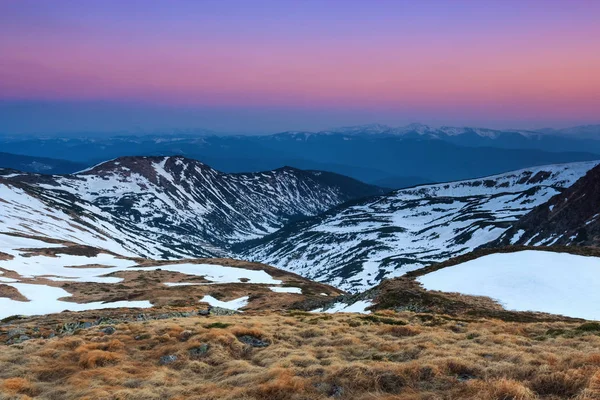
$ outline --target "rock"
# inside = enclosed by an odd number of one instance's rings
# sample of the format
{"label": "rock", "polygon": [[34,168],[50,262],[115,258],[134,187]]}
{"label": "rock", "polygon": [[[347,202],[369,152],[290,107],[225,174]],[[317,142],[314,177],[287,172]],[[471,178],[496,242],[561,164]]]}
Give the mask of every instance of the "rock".
{"label": "rock", "polygon": [[101,328],[101,332],[102,332],[107,335],[111,335],[115,333],[116,331],[115,327],[109,326],[102,329]]}
{"label": "rock", "polygon": [[343,387],[337,385],[333,385],[333,386],[330,392],[330,397],[340,397],[344,394],[344,390]]}
{"label": "rock", "polygon": [[210,315],[221,316],[225,316],[239,314],[239,312],[234,310],[224,308],[220,307],[211,307],[209,313],[210,311]]}
{"label": "rock", "polygon": [[457,376],[457,380],[461,382],[465,382],[476,378],[475,376],[468,374],[461,374]]}
{"label": "rock", "polygon": [[86,329],[91,327],[94,325],[90,322],[88,321],[81,323],[81,328],[84,329]]}
{"label": "rock", "polygon": [[270,345],[271,344],[258,338],[254,336],[248,335],[238,336],[238,340],[243,343],[249,345],[253,347],[260,347],[258,348],[266,347]]}
{"label": "rock", "polygon": [[210,314],[210,310],[206,309],[202,310],[199,310],[198,313],[199,316],[209,316]]}
{"label": "rock", "polygon": [[30,336],[26,335],[21,335],[17,340],[16,338],[16,343],[19,343],[30,340],[31,338]]}
{"label": "rock", "polygon": [[26,333],[24,329],[20,328],[16,328],[16,329],[9,330],[7,333],[8,338],[12,338],[18,336],[24,335]]}
{"label": "rock", "polygon": [[200,346],[189,349],[188,352],[190,358],[195,359],[205,356],[208,352],[210,348],[210,344],[201,344]]}
{"label": "rock", "polygon": [[166,365],[171,364],[177,361],[178,359],[178,357],[176,355],[172,354],[170,355],[166,355],[161,357],[159,361],[159,365]]}
{"label": "rock", "polygon": [[134,338],[136,341],[148,339],[152,336],[150,334],[144,333],[146,334],[141,334],[134,337]]}
{"label": "rock", "polygon": [[183,341],[187,341],[194,333],[192,331],[188,330],[184,330],[179,336],[179,340],[183,342]]}

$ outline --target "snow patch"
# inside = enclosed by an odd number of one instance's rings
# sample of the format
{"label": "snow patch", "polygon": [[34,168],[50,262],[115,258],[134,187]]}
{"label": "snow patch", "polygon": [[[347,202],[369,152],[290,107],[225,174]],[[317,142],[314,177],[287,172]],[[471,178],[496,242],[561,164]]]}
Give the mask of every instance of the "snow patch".
{"label": "snow patch", "polygon": [[506,309],[521,311],[537,311],[563,315],[571,317],[600,320],[600,258],[544,251],[528,250],[512,253],[501,253],[488,255],[460,264],[434,271],[417,279],[427,289],[490,297],[500,302]]}
{"label": "snow patch", "polygon": [[206,295],[199,301],[207,303],[212,306],[224,308],[237,311],[241,308],[245,307],[247,304],[250,296],[245,296],[240,298],[229,301],[221,301],[209,295]]}
{"label": "snow patch", "polygon": [[341,302],[337,302],[331,307],[327,308],[323,308],[311,311],[317,313],[342,313],[340,312],[349,313],[353,313],[370,314],[371,312],[365,309],[372,305],[372,302],[367,300],[361,300],[349,305],[345,303]]}

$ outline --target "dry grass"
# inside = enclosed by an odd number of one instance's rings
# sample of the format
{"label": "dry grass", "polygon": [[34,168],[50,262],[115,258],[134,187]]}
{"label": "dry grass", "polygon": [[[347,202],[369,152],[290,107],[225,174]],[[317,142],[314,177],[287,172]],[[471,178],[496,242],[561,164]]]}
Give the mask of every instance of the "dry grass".
{"label": "dry grass", "polygon": [[[0,399],[22,399],[30,397],[45,399],[279,399],[304,400],[336,398],[369,400],[450,399],[495,399],[499,400],[562,399],[600,400],[600,332],[589,329],[578,329],[581,323],[559,322],[515,323],[489,319],[481,319],[464,322],[445,316],[433,322],[419,314],[386,312],[368,318],[353,314],[322,315],[305,313],[266,313],[204,318],[197,317],[120,324],[113,335],[106,335],[97,327],[79,331],[76,335],[46,339],[37,339],[2,348],[0,355]],[[268,343],[268,347],[253,347],[239,340],[250,336]],[[175,355],[176,359],[163,357]]]}

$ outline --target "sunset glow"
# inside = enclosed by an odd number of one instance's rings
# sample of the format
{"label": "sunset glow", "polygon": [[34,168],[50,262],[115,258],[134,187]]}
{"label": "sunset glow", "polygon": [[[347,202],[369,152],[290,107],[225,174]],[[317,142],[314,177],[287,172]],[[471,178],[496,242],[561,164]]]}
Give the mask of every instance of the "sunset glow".
{"label": "sunset glow", "polygon": [[10,0],[0,3],[0,99],[4,101],[124,101],[155,106],[216,107],[225,109],[360,110],[393,122],[447,118],[456,121],[504,122],[506,126],[526,123],[595,122],[600,118],[600,1],[465,1],[309,1],[305,2],[259,1],[54,1]]}

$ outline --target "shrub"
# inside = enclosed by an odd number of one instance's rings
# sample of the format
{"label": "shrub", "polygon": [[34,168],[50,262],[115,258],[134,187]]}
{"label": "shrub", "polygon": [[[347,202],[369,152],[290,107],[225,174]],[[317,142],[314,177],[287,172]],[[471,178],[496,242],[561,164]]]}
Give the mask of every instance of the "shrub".
{"label": "shrub", "polygon": [[216,328],[219,329],[223,329],[227,328],[233,324],[218,322],[214,322],[216,323],[212,323],[205,326],[205,328],[210,329]]}
{"label": "shrub", "polygon": [[421,330],[415,327],[406,325],[405,326],[401,325],[394,325],[392,326],[386,326],[382,331],[393,336],[398,337],[409,337],[419,335],[421,332]]}
{"label": "shrub", "polygon": [[10,378],[3,381],[2,386],[5,390],[10,392],[17,393],[25,393],[30,392],[32,386],[30,382],[24,378],[17,377],[13,378]]}
{"label": "shrub", "polygon": [[490,400],[527,400],[534,399],[535,397],[534,393],[529,389],[517,381],[506,379],[502,379],[492,383],[490,386]]}
{"label": "shrub", "polygon": [[102,350],[90,350],[92,351],[80,353],[79,365],[85,368],[93,368],[102,367],[118,363],[122,358],[122,356],[116,353]]}
{"label": "shrub", "polygon": [[587,322],[577,327],[576,330],[583,332],[599,332],[600,330],[600,323],[598,322]]}
{"label": "shrub", "polygon": [[587,384],[588,379],[582,374],[576,371],[568,371],[567,373],[563,372],[555,372],[550,374],[538,375],[531,381],[530,386],[536,393],[542,396],[558,396],[561,398],[568,398],[576,396]]}
{"label": "shrub", "polygon": [[370,322],[379,324],[396,325],[407,325],[407,322],[400,320],[395,319],[386,317],[382,317],[374,315],[366,315],[368,316],[363,316],[362,319]]}

